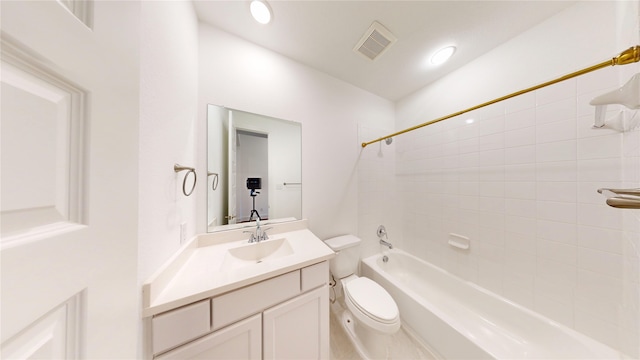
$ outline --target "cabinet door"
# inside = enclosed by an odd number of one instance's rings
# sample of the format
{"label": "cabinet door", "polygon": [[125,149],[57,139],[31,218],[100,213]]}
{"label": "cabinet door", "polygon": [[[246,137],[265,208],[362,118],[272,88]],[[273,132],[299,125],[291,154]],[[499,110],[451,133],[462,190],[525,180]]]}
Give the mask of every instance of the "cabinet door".
{"label": "cabinet door", "polygon": [[262,331],[261,313],[257,315],[224,328],[193,342],[189,343],[163,355],[156,357],[156,359],[177,359],[181,360],[194,359],[261,359],[262,347],[261,348],[262,336]]}
{"label": "cabinet door", "polygon": [[319,288],[267,310],[263,314],[263,337],[264,359],[329,359],[329,309],[328,286],[323,286]]}

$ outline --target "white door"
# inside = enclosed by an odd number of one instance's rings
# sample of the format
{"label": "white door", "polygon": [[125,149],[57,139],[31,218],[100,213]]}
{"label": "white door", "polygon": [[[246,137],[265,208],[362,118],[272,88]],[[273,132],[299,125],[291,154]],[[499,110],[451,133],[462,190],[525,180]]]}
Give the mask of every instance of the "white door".
{"label": "white door", "polygon": [[233,117],[233,112],[229,109],[228,114],[228,165],[229,169],[228,174],[228,224],[236,224],[237,210],[236,196],[237,186],[236,182],[237,176],[237,130],[234,124]]}
{"label": "white door", "polygon": [[1,95],[2,111],[0,119],[1,149],[0,239],[1,253],[1,311],[0,348],[3,358],[137,358],[139,311],[137,281],[137,181],[139,90],[139,3],[78,0],[43,0],[39,1],[0,1],[2,33]]}

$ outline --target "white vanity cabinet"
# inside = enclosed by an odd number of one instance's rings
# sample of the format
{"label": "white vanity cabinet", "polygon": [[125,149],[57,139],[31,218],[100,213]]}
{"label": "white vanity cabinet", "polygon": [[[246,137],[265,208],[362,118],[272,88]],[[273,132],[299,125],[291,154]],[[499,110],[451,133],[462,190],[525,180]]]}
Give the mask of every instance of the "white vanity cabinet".
{"label": "white vanity cabinet", "polygon": [[154,358],[160,360],[223,359],[245,359],[258,360],[262,358],[262,317],[260,313],[251,317],[212,333],[204,337],[179,347],[165,354],[156,357]]}
{"label": "white vanity cabinet", "polygon": [[329,359],[329,310],[328,287],[324,286],[269,309],[263,313],[263,359]]}
{"label": "white vanity cabinet", "polygon": [[327,260],[319,263],[293,271],[173,310],[156,315],[151,320],[152,351],[154,359],[322,359],[329,357],[329,316],[328,281],[329,269]]}

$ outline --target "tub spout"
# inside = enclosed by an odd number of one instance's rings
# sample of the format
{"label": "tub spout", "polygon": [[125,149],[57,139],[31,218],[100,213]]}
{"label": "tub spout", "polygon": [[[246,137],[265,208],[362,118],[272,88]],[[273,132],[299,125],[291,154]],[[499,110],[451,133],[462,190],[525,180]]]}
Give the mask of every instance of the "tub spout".
{"label": "tub spout", "polygon": [[389,242],[382,239],[380,239],[380,244],[386,246],[390,249],[394,248],[393,247],[393,245]]}

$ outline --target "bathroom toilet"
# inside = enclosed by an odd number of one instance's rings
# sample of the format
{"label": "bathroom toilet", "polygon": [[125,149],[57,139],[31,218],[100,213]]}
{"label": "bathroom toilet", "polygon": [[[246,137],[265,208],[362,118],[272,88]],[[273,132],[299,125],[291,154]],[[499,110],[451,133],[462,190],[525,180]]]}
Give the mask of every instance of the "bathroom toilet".
{"label": "bathroom toilet", "polygon": [[325,240],[325,242],[336,254],[335,258],[330,261],[330,270],[336,282],[335,288],[337,300],[343,301],[346,308],[342,315],[342,322],[360,355],[366,358],[376,359],[386,358],[387,345],[392,335],[399,330],[401,324],[397,305],[389,293],[381,286],[372,280],[365,277],[359,277],[355,274],[360,260],[360,249],[361,239],[352,235],[345,235]]}

